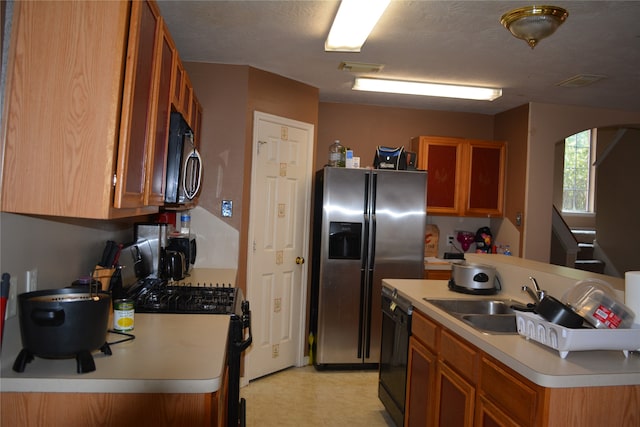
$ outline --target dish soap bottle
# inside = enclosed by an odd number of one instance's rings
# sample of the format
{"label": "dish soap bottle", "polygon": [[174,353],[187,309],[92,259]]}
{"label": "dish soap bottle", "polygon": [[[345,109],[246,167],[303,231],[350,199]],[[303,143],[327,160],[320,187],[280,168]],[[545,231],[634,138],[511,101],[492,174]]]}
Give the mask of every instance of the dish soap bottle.
{"label": "dish soap bottle", "polygon": [[340,165],[341,158],[344,146],[341,145],[339,140],[335,140],[334,143],[329,146],[328,166],[335,167],[341,166]]}

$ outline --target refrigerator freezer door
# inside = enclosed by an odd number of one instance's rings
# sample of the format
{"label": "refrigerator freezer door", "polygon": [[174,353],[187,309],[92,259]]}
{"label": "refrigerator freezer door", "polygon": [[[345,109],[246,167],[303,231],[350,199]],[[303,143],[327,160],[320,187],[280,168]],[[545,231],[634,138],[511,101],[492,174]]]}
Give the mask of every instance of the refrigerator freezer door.
{"label": "refrigerator freezer door", "polygon": [[[362,323],[360,313],[362,285],[361,276],[363,262],[365,239],[362,235],[365,227],[364,219],[365,191],[368,185],[365,170],[337,168],[325,168],[323,180],[321,244],[319,254],[313,254],[321,257],[319,276],[317,349],[316,364],[344,364],[361,363],[361,359],[358,355]],[[330,243],[340,241],[350,246],[359,245],[359,256],[336,256],[339,251],[332,247],[332,257],[329,256]],[[360,241],[355,241],[353,231],[357,228],[362,229]],[[354,254],[353,249],[346,249],[344,253]]]}

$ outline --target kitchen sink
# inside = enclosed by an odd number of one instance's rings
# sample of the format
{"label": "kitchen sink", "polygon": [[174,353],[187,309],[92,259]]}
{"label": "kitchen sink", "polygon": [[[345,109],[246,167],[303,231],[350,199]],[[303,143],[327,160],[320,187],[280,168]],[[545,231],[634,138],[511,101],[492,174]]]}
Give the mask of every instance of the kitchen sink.
{"label": "kitchen sink", "polygon": [[508,299],[479,299],[475,300],[463,299],[431,299],[425,298],[423,299],[482,332],[492,334],[516,334],[517,332],[515,311],[510,306],[514,304],[523,305],[519,301]]}
{"label": "kitchen sink", "polygon": [[471,326],[484,332],[497,334],[501,333],[506,334],[516,334],[517,332],[516,318],[515,314],[500,314],[496,315],[488,314],[472,314],[470,315],[465,315],[461,316],[462,321],[463,321]]}

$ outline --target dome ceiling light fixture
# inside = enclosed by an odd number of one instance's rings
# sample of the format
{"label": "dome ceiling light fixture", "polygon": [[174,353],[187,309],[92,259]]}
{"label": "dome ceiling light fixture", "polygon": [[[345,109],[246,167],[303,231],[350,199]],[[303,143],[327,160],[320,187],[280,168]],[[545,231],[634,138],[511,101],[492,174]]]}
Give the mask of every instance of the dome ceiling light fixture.
{"label": "dome ceiling light fixture", "polygon": [[536,6],[535,5],[515,9],[503,14],[500,23],[517,38],[524,40],[533,49],[540,40],[553,34],[557,29],[568,17],[568,13],[565,9],[554,6]]}

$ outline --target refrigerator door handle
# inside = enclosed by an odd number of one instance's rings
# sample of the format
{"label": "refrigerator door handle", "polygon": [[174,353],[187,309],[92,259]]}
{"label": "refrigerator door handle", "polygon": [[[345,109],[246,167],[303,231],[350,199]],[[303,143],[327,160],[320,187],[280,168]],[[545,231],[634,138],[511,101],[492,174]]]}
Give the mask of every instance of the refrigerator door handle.
{"label": "refrigerator door handle", "polygon": [[368,259],[366,295],[362,294],[366,301],[366,321],[365,325],[368,325],[365,332],[365,358],[370,358],[371,337],[372,305],[374,281],[374,272],[376,248],[376,207],[377,181],[378,175],[375,173],[371,173],[371,189],[369,195],[370,202],[368,208],[369,216],[369,228],[367,236],[368,240]]}
{"label": "refrigerator door handle", "polygon": [[366,287],[366,278],[367,272],[364,268],[361,270],[360,291],[358,330],[358,345],[357,356],[360,360],[362,358],[363,348],[364,313],[365,305],[365,301],[364,294]]}
{"label": "refrigerator door handle", "polygon": [[369,284],[367,294],[367,309],[366,311],[367,315],[367,319],[365,324],[369,326],[366,328],[365,346],[365,358],[368,359],[370,358],[371,336],[372,309],[373,277],[373,269],[370,269],[368,273],[369,277]]}
{"label": "refrigerator door handle", "polygon": [[[371,200],[369,208],[370,226],[370,234],[367,234],[369,241],[369,267],[372,271],[375,264],[376,240],[376,204],[377,182],[378,175],[373,172],[372,177]],[[369,282],[371,285],[372,281]]]}

